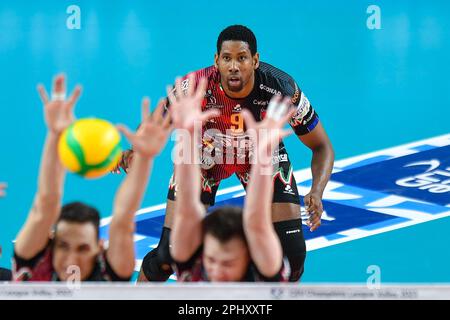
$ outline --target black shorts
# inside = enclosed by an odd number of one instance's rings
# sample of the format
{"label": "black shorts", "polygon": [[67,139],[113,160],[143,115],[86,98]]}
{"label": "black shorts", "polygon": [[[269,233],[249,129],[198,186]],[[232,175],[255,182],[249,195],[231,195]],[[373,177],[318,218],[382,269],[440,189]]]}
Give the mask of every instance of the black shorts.
{"label": "black shorts", "polygon": [[[300,205],[300,200],[295,179],[293,172],[293,168],[284,146],[279,149],[278,155],[273,157],[274,171],[273,176],[274,190],[272,202],[275,203],[291,203]],[[216,194],[220,184],[220,180],[216,181],[208,176],[208,172],[202,171],[202,185],[201,202],[206,205],[213,206],[215,203]],[[249,180],[250,172],[235,172],[236,175],[245,189]],[[171,177],[167,199],[174,201],[176,193],[176,187],[173,176]]]}

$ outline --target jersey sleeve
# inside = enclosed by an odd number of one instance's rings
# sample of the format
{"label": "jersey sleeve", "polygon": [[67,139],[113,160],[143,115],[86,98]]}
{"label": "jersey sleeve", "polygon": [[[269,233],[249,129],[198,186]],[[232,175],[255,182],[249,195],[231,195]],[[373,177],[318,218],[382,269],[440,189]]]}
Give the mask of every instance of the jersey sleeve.
{"label": "jersey sleeve", "polygon": [[39,252],[33,257],[29,259],[22,258],[17,254],[15,250],[14,251],[12,261],[12,269],[13,277],[15,281],[27,281],[33,277],[33,274],[37,265],[45,263],[45,257],[49,252],[49,244],[47,244],[46,247]]}
{"label": "jersey sleeve", "polygon": [[294,131],[298,135],[304,135],[312,131],[316,127],[319,122],[319,118],[317,113],[310,103],[308,99],[305,95],[303,91],[299,88],[297,84],[293,78],[289,77],[284,85],[284,89],[282,93],[285,96],[290,96],[292,104],[296,107],[296,111],[294,115],[289,122]]}
{"label": "jersey sleeve", "polygon": [[283,258],[282,264],[279,271],[273,276],[271,277],[267,277],[262,274],[257,268],[255,265],[254,267],[257,275],[256,280],[258,282],[287,282],[289,278],[290,270],[289,262],[288,262],[287,258]]}
{"label": "jersey sleeve", "polygon": [[203,247],[204,246],[200,246],[187,261],[181,262],[173,260],[172,266],[176,273],[178,281],[187,282],[200,280],[201,276],[202,257]]}
{"label": "jersey sleeve", "polygon": [[131,279],[131,277],[127,277],[125,278],[118,275],[117,274],[113,269],[107,258],[107,257],[106,253],[101,253],[101,260],[102,258],[105,264],[105,269],[104,271],[105,275],[109,281],[116,282],[129,282]]}

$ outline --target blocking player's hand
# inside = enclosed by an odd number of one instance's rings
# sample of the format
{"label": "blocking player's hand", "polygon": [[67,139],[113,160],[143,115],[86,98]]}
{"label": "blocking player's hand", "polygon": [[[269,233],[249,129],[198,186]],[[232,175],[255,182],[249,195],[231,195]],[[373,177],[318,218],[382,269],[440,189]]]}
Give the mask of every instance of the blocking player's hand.
{"label": "blocking player's hand", "polygon": [[133,152],[147,158],[152,158],[159,154],[166,144],[167,141],[172,128],[169,115],[163,116],[164,106],[164,99],[160,100],[154,112],[150,114],[150,102],[148,98],[144,98],[142,102],[141,112],[142,121],[138,130],[134,133],[125,126],[123,125],[117,125],[118,129],[122,132],[133,146]]}
{"label": "blocking player's hand", "polygon": [[319,194],[313,192],[309,192],[304,198],[306,209],[309,215],[309,219],[306,224],[310,227],[310,231],[315,231],[321,224],[321,216],[323,212],[323,207],[321,197]]}
{"label": "blocking player's hand", "polygon": [[71,124],[75,119],[73,112],[74,107],[81,93],[81,86],[77,85],[72,94],[67,100],[66,97],[66,84],[65,75],[61,74],[54,78],[51,97],[51,100],[49,100],[45,87],[41,84],[38,85],[38,89],[44,108],[44,112],[45,122],[50,132],[58,134],[58,135]]}
{"label": "blocking player's hand", "polygon": [[5,189],[6,191],[7,185],[7,184],[2,182],[0,182],[0,197],[4,197],[6,194]]}
{"label": "blocking player's hand", "polygon": [[203,122],[207,121],[209,119],[220,115],[219,110],[210,110],[203,112],[201,107],[207,85],[207,80],[203,78],[200,80],[196,89],[194,89],[194,82],[195,78],[194,74],[190,74],[188,77],[190,85],[183,90],[181,78],[176,78],[175,91],[169,85],[167,88],[167,95],[170,102],[170,106],[169,110],[173,123],[174,128],[186,130],[193,133],[197,126],[200,130]]}
{"label": "blocking player's hand", "polygon": [[274,96],[271,100],[269,104],[266,117],[261,122],[256,122],[251,113],[247,110],[243,110],[242,113],[247,129],[247,134],[249,134],[255,146],[257,161],[263,164],[271,164],[271,160],[274,150],[278,147],[279,143],[282,138],[292,134],[292,131],[288,130],[282,130],[284,125],[288,122],[295,112],[295,109],[291,108],[290,98],[286,97],[282,101],[280,96]]}

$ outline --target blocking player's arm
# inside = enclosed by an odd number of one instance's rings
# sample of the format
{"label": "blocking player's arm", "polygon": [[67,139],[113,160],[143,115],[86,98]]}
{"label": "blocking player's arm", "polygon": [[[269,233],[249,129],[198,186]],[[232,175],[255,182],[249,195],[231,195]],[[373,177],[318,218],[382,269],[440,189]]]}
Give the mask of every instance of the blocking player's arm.
{"label": "blocking player's arm", "polygon": [[[177,130],[177,140],[175,156],[175,178],[177,184],[174,219],[170,239],[170,251],[173,259],[177,262],[181,263],[189,260],[202,243],[202,220],[205,214],[205,209],[200,200],[201,188],[201,175],[199,161],[199,147],[201,140],[202,123],[212,117],[218,115],[218,111],[214,110],[202,112],[201,105],[207,85],[206,79],[202,79],[195,90],[193,85],[187,87],[184,94],[175,96],[174,91],[168,88],[168,97],[171,105],[169,109],[174,126]],[[179,77],[176,81],[176,92],[182,92],[182,82]],[[195,75],[188,75],[188,83],[193,83]]]}
{"label": "blocking player's arm", "polygon": [[34,199],[33,206],[24,225],[18,235],[15,244],[15,253],[20,257],[24,259],[31,259],[43,249],[48,242],[52,227],[56,222],[60,213],[65,171],[58,157],[57,146],[59,138],[64,129],[68,127],[74,120],[73,109],[81,92],[81,88],[78,85],[69,99],[65,100],[65,96],[66,88],[64,75],[59,75],[54,80],[53,87],[52,100],[49,99],[45,89],[41,84],[38,88],[44,107],[44,114],[47,127],[47,134],[42,154],[38,180],[38,189]]}
{"label": "blocking player's arm", "polygon": [[199,162],[194,159],[197,152],[197,145],[193,138],[186,135],[182,136],[178,135],[178,139],[183,141],[178,141],[177,147],[177,154],[181,149],[183,153],[189,153],[193,157],[185,158],[180,164],[178,160],[175,166],[175,176],[177,185],[174,218],[170,241],[171,245],[170,250],[173,259],[177,262],[184,262],[190,259],[201,244],[202,230],[202,221],[206,211],[200,200],[201,188],[201,176]]}
{"label": "blocking player's arm", "polygon": [[[292,112],[285,113],[288,108],[288,98],[280,104],[278,97],[274,97],[270,103],[266,118],[257,124],[250,113],[246,110],[242,111],[248,131],[251,135],[255,144],[255,160],[252,165],[249,182],[246,190],[246,194],[243,217],[243,223],[247,241],[252,259],[260,273],[267,278],[271,278],[277,274],[281,268],[283,256],[281,244],[273,226],[271,213],[273,193],[273,182],[272,175],[273,171],[272,158],[273,151],[278,145],[281,138],[290,132],[280,131],[292,115]],[[276,108],[282,108],[284,112],[277,115],[272,111]]]}
{"label": "blocking player's arm", "polygon": [[133,165],[130,169],[125,179],[119,188],[114,201],[113,215],[109,231],[109,245],[106,255],[109,263],[116,274],[121,277],[126,278],[131,276],[134,270],[134,235],[135,225],[134,221],[135,213],[140,207],[148,182],[150,176],[153,163],[153,159],[157,156],[166,144],[171,129],[169,116],[163,117],[163,101],[161,100],[153,114],[149,115],[149,99],[144,99],[142,103],[142,122],[136,133],[132,133],[129,129],[124,126],[118,126],[119,130],[124,134],[133,146],[134,152],[134,156]]}

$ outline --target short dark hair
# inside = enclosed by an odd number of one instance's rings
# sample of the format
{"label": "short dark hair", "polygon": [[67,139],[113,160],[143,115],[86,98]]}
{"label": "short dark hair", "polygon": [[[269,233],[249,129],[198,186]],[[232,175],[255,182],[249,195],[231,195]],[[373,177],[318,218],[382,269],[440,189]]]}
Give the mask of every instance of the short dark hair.
{"label": "short dark hair", "polygon": [[81,202],[73,202],[67,204],[62,207],[61,212],[57,224],[62,221],[84,224],[85,223],[92,223],[96,229],[97,235],[97,240],[99,237],[100,215],[97,209]]}
{"label": "short dark hair", "polygon": [[231,40],[234,41],[242,41],[247,43],[251,53],[253,57],[257,51],[257,41],[255,36],[253,32],[248,28],[242,25],[233,25],[224,29],[220,34],[217,40],[217,54],[220,54],[223,42]]}
{"label": "short dark hair", "polygon": [[246,239],[244,231],[243,226],[242,208],[230,206],[223,206],[213,211],[203,219],[203,235],[209,234],[220,241],[221,243],[225,243],[232,239],[236,237],[241,238],[246,244]]}

